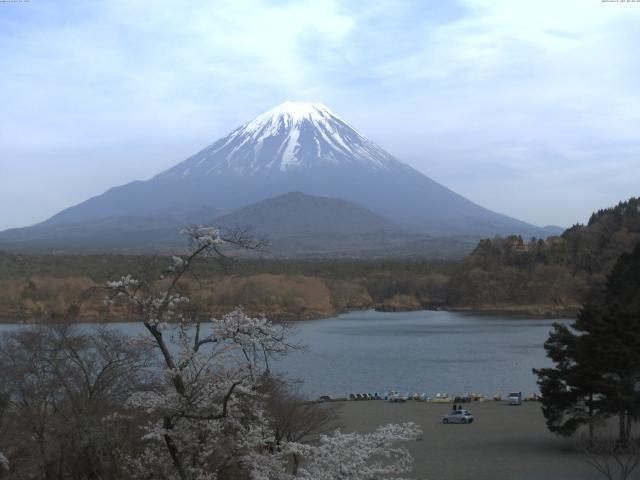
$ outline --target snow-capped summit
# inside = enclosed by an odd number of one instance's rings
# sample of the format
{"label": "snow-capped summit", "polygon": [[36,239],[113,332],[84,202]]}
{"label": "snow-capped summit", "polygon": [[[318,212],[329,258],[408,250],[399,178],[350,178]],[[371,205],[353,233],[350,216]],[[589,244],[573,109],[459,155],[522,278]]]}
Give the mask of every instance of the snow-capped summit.
{"label": "snow-capped summit", "polygon": [[273,125],[281,119],[294,125],[299,124],[304,120],[320,122],[332,117],[341,121],[338,116],[327,107],[321,103],[286,101],[259,115],[245,125],[247,131],[256,131],[267,124]]}
{"label": "snow-capped summit", "polygon": [[228,173],[245,175],[274,174],[301,167],[316,167],[329,164],[360,164],[376,169],[385,169],[392,165],[398,166],[400,162],[360,134],[323,104],[287,101],[261,114],[187,160],[167,171],[162,175],[220,175]]}

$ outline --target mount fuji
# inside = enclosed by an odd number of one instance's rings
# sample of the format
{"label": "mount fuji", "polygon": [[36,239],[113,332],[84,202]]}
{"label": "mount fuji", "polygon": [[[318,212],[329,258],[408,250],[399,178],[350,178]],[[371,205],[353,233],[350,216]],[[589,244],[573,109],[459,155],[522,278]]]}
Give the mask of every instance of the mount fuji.
{"label": "mount fuji", "polygon": [[120,246],[127,244],[126,233],[134,231],[136,238],[144,238],[143,231],[156,232],[189,223],[211,222],[222,215],[291,192],[343,200],[356,204],[396,225],[406,233],[436,236],[467,236],[476,237],[510,234],[543,237],[557,233],[556,229],[541,228],[486,209],[461,196],[397,159],[366,138],[321,103],[284,102],[250,121],[184,161],[146,181],[137,181],[110,189],[104,193],[64,210],[42,223],[30,227],[0,232],[0,244],[28,244],[33,241],[39,244],[61,247],[88,242],[92,232],[115,239]]}

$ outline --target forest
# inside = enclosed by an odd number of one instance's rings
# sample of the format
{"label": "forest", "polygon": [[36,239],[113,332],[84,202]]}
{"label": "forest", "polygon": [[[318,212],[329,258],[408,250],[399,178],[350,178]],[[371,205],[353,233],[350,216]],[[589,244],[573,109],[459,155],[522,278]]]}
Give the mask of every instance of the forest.
{"label": "forest", "polygon": [[[408,259],[198,259],[198,276],[190,275],[183,283],[184,293],[196,298],[212,314],[224,314],[240,304],[251,314],[264,313],[271,319],[304,319],[331,316],[338,312],[357,309],[410,310],[429,308],[486,311],[514,311],[543,316],[573,315],[584,300],[597,292],[619,256],[632,250],[640,240],[640,198],[632,198],[613,207],[594,212],[586,225],[576,224],[557,237],[524,239],[518,236],[498,237],[481,240],[473,251],[462,260],[413,258]],[[123,271],[160,287],[167,260],[165,256],[141,255],[27,255],[0,252],[0,318],[6,321],[42,322],[61,320],[68,321],[105,318],[113,320],[129,318],[125,310],[107,312],[100,297],[90,293]]]}

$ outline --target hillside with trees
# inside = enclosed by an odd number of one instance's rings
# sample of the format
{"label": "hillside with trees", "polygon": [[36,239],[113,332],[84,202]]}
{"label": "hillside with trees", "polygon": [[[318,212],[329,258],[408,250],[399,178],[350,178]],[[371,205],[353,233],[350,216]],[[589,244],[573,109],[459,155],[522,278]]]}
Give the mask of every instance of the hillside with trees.
{"label": "hillside with trees", "polygon": [[519,236],[498,237],[481,241],[476,248],[463,262],[448,289],[448,304],[480,309],[493,307],[497,309],[529,307],[552,311],[561,308],[576,308],[587,298],[599,291],[619,256],[632,250],[640,240],[640,198],[632,198],[613,207],[597,211],[590,218],[586,225],[577,224],[565,231],[561,236],[548,238],[544,240],[532,238],[528,242]]}
{"label": "hillside with trees", "polygon": [[[632,250],[640,240],[640,199],[632,198],[615,206],[594,213],[586,225],[575,225],[556,237],[526,240],[519,236],[497,237],[480,241],[476,248],[463,260],[413,258],[385,259],[243,259],[221,263],[199,259],[198,276],[186,278],[182,285],[186,293],[198,298],[211,314],[223,314],[242,304],[250,314],[266,313],[272,319],[301,319],[331,316],[338,312],[357,309],[405,310],[427,308],[504,311],[520,311],[543,315],[564,315],[576,313],[583,301],[599,291],[618,257]],[[39,322],[50,320],[104,318],[105,309],[100,298],[83,296],[83,292],[114,278],[123,270],[160,287],[167,257],[152,255],[31,255],[0,252],[0,319]]]}

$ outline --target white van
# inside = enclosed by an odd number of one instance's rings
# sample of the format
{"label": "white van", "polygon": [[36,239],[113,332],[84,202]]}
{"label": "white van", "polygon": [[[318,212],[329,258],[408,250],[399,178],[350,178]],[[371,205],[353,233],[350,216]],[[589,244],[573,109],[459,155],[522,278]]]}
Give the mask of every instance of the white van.
{"label": "white van", "polygon": [[511,405],[521,405],[522,401],[522,396],[521,392],[517,392],[519,393],[509,393],[508,398],[508,404]]}

